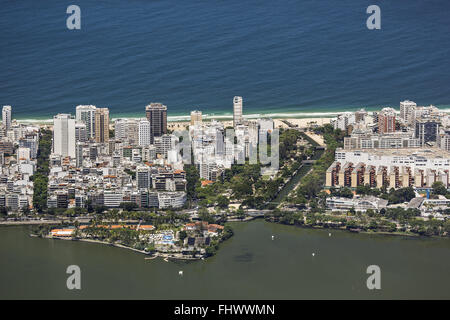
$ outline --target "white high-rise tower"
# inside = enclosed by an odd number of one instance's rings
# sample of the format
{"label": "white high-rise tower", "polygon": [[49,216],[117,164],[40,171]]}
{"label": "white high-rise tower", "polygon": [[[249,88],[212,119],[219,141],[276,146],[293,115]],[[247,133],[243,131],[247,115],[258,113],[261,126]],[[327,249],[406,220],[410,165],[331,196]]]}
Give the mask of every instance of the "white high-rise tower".
{"label": "white high-rise tower", "polygon": [[86,124],[86,128],[87,136],[88,139],[96,137],[95,136],[95,118],[96,106],[90,105],[80,105],[76,107],[76,118],[77,122],[81,122],[85,124]]}
{"label": "white high-rise tower", "polygon": [[406,124],[409,125],[413,124],[415,120],[415,111],[417,107],[417,104],[412,101],[407,100],[400,102],[400,118],[403,119]]}
{"label": "white high-rise tower", "polygon": [[138,132],[138,144],[141,146],[145,146],[150,145],[151,139],[150,130],[151,130],[150,126],[150,122],[146,119],[142,119],[139,121]]}
{"label": "white high-rise tower", "polygon": [[75,126],[76,120],[69,114],[59,114],[53,117],[53,153],[63,156],[69,156],[74,159],[76,155],[75,146],[76,139],[75,136]]}
{"label": "white high-rise tower", "polygon": [[242,124],[243,120],[243,101],[242,97],[239,96],[235,96],[233,99],[233,125],[234,127],[240,124]]}
{"label": "white high-rise tower", "polygon": [[2,123],[6,130],[7,131],[9,130],[11,126],[12,108],[11,106],[3,106],[2,113]]}

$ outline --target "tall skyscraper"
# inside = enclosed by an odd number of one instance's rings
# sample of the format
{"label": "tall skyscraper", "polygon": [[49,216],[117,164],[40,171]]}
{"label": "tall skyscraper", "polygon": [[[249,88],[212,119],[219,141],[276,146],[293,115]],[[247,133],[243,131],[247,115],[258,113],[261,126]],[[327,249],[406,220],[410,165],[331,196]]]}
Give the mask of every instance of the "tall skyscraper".
{"label": "tall skyscraper", "polygon": [[107,108],[97,108],[95,111],[95,141],[99,143],[109,142],[109,109]]}
{"label": "tall skyscraper", "polygon": [[77,142],[76,145],[76,164],[77,168],[81,168],[83,164],[83,150],[84,144],[81,142]]}
{"label": "tall skyscraper", "polygon": [[59,114],[53,117],[53,153],[63,156],[69,156],[74,159],[76,155],[75,145],[76,147],[75,130],[75,126],[76,120],[69,114]]}
{"label": "tall skyscraper", "polygon": [[86,124],[86,130],[88,139],[94,138],[95,136],[95,115],[96,107],[92,105],[80,105],[76,107],[76,118],[77,122],[81,122],[85,124]]}
{"label": "tall skyscraper", "polygon": [[135,119],[115,119],[115,139],[125,142],[130,145],[138,144],[139,134],[139,122]]}
{"label": "tall skyscraper", "polygon": [[9,130],[11,126],[12,108],[11,106],[3,106],[2,113],[2,123],[6,131],[8,131]]}
{"label": "tall skyscraper", "polygon": [[400,118],[403,119],[406,124],[409,125],[413,124],[415,120],[415,113],[417,105],[415,102],[407,100],[400,102]]}
{"label": "tall skyscraper", "polygon": [[138,166],[137,168],[137,172],[136,176],[137,184],[138,189],[147,189],[150,187],[151,179],[150,170],[148,166]]}
{"label": "tall skyscraper", "polygon": [[415,121],[415,137],[418,138],[423,147],[427,142],[436,142],[439,134],[439,129],[441,125],[438,117],[434,118],[429,118],[419,119]]}
{"label": "tall skyscraper", "polygon": [[116,119],[114,123],[115,137],[116,140],[125,140],[126,136],[126,130],[127,120],[125,119]]}
{"label": "tall skyscraper", "polygon": [[150,133],[150,122],[146,119],[141,119],[138,126],[138,144],[141,146],[146,146],[151,144],[150,141],[151,138]]}
{"label": "tall skyscraper", "polygon": [[86,124],[84,123],[76,123],[75,126],[75,134],[76,142],[86,142],[88,139],[87,135]]}
{"label": "tall skyscraper", "polygon": [[152,103],[146,106],[146,117],[150,124],[150,143],[153,144],[154,142],[154,137],[159,137],[167,133],[167,106],[160,103]]}
{"label": "tall skyscraper", "polygon": [[238,96],[235,96],[233,99],[233,125],[234,127],[243,123],[243,101],[242,97]]}
{"label": "tall skyscraper", "polygon": [[197,110],[193,110],[195,111],[191,111],[190,118],[190,124],[193,125],[197,124],[198,123],[202,123],[202,112]]}
{"label": "tall skyscraper", "polygon": [[378,131],[380,134],[389,133],[395,132],[395,110],[391,108],[383,108],[379,114],[378,115]]}

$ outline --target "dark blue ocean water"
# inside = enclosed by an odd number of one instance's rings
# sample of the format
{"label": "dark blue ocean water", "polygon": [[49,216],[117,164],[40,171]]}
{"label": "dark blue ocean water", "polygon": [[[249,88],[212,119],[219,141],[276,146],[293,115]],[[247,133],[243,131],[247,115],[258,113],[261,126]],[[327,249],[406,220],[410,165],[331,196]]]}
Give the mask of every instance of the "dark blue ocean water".
{"label": "dark blue ocean water", "polygon": [[[450,0],[384,0],[278,0],[226,0],[153,1],[147,0],[44,0],[0,0],[0,105],[11,104],[16,118],[36,118],[49,117],[58,112],[73,112],[77,104],[90,104],[110,108],[113,117],[144,114],[144,106],[153,100],[167,104],[170,116],[185,115],[195,107],[207,114],[231,114],[233,95],[243,95],[245,114],[268,113],[326,112],[364,107],[397,106],[402,99],[411,99],[420,104],[434,104],[438,106],[450,106]],[[66,7],[71,4],[80,5],[82,21],[80,32],[66,29]],[[381,7],[381,30],[366,29],[366,7],[374,3]]]}

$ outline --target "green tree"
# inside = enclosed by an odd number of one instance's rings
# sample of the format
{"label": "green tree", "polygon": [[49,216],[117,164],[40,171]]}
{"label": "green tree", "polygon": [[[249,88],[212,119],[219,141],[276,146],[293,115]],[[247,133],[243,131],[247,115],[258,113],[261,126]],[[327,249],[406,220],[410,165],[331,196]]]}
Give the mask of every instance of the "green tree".
{"label": "green tree", "polygon": [[184,230],[183,230],[179,232],[179,238],[182,242],[187,236],[187,232]]}
{"label": "green tree", "polygon": [[187,196],[189,200],[193,200],[197,199],[197,193],[196,189],[201,186],[200,181],[200,176],[198,171],[195,165],[187,165],[187,163],[184,167],[186,173],[187,187],[186,185]]}
{"label": "green tree", "polygon": [[6,217],[8,215],[8,211],[6,207],[0,207],[0,216]]}
{"label": "green tree", "polygon": [[136,203],[132,202],[123,202],[121,203],[120,204],[120,208],[124,209],[126,211],[132,211],[137,208],[138,208],[138,205]]}
{"label": "green tree", "polygon": [[207,208],[200,208],[198,212],[198,215],[201,220],[210,223],[214,222],[214,217],[209,213]]}
{"label": "green tree", "polygon": [[433,194],[440,195],[444,195],[444,197],[447,193],[447,189],[441,181],[437,181],[432,184]]}
{"label": "green tree", "polygon": [[238,218],[238,219],[243,220],[245,218],[245,214],[244,210],[240,207],[237,211],[236,214]]}
{"label": "green tree", "polygon": [[37,211],[41,213],[45,211],[47,207],[47,191],[49,168],[49,157],[51,152],[52,142],[52,131],[43,129],[40,129],[40,137],[37,155],[37,166],[36,173],[33,175],[32,180],[34,184],[33,202],[33,206]]}
{"label": "green tree", "polygon": [[221,195],[217,197],[217,204],[219,208],[223,209],[227,209],[228,207],[230,202],[228,198],[222,195]]}

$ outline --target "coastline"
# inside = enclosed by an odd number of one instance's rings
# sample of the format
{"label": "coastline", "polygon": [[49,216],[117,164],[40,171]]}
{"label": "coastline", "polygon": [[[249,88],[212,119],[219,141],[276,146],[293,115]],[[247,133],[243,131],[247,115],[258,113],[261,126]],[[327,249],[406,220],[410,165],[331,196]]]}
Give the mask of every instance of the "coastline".
{"label": "coastline", "polygon": [[[307,128],[313,125],[317,125],[321,126],[330,123],[333,117],[310,117],[288,118],[273,118],[275,128],[289,128],[289,126],[283,121],[287,121],[299,128]],[[185,120],[181,121],[171,121],[167,123],[167,128],[171,130],[187,130],[190,124],[190,120]],[[47,126],[53,126],[53,120],[15,120],[19,123],[30,124],[34,125]],[[233,127],[233,121],[226,119],[213,119],[223,123],[225,127]],[[211,121],[204,119],[204,123],[205,122]],[[113,124],[113,120],[118,118],[115,118],[111,120]],[[128,118],[131,119],[139,119],[137,118]]]}
{"label": "coastline", "polygon": [[[274,120],[296,120],[303,119],[307,120],[322,119],[332,119],[342,112],[331,112],[329,113],[311,113],[273,114],[263,114],[243,115],[244,119],[248,120],[264,118],[270,118]],[[50,125],[54,122],[52,118],[33,118],[35,119],[15,117],[15,121],[19,123],[28,124]],[[228,122],[232,123],[233,119],[233,115],[214,116],[206,114],[202,115],[204,123],[214,120],[222,122]],[[168,125],[176,123],[190,123],[190,116],[167,116]],[[130,116],[116,117],[111,117],[110,121],[113,122],[118,119],[140,119],[145,117],[145,115],[140,116],[136,115],[128,115]]]}
{"label": "coastline", "polygon": [[[331,108],[320,111],[288,111],[284,112],[268,111],[266,112],[243,114],[244,119],[271,118],[275,120],[290,119],[331,119],[344,112],[353,112],[363,108],[370,113],[378,110],[385,106],[369,107],[360,106],[362,107],[344,107],[335,109]],[[20,115],[13,118],[20,123],[49,124],[53,122],[52,116],[42,116],[34,118],[29,118]],[[203,118],[204,122],[214,120],[225,122],[233,120],[233,113],[204,113]],[[189,110],[184,113],[168,115],[167,119],[169,123],[183,123],[191,121],[190,120]],[[114,111],[111,111],[111,121],[124,118],[133,119],[139,119],[145,117],[145,111],[131,113],[114,115]],[[435,105],[444,112],[450,113],[450,105]],[[399,112],[398,105],[391,108],[394,108],[398,114]],[[60,113],[64,113],[62,110]],[[69,114],[72,111],[68,111]]]}
{"label": "coastline", "polygon": [[[152,260],[159,257],[166,261],[166,260],[170,259],[175,260],[201,260],[202,257],[195,258],[187,256],[183,256],[180,254],[171,254],[156,252],[154,254],[141,250],[116,243],[112,243],[99,240],[91,239],[84,239],[68,237],[67,238],[59,237],[45,236],[44,239],[64,240],[67,241],[75,241],[93,243],[100,244],[133,251],[147,256],[146,260]],[[40,237],[34,234],[30,234],[31,237]]]}
{"label": "coastline", "polygon": [[[70,241],[75,241],[100,244],[133,251],[145,255],[145,260],[153,260],[157,258],[162,258],[165,262],[169,262],[169,260],[186,261],[197,261],[206,259],[207,257],[203,256],[195,257],[189,256],[185,256],[179,253],[163,253],[159,252],[151,253],[116,243],[112,243],[93,239],[69,238],[60,237],[46,236],[42,237],[38,235],[30,233],[29,237],[40,237],[46,239]],[[402,237],[412,239],[444,239],[447,237],[437,236],[427,236],[406,232],[367,231],[356,229],[352,230],[345,227],[337,227],[329,226],[289,224],[264,219],[262,220],[270,224],[275,224],[300,228],[300,229],[327,230],[342,231],[346,233],[352,233],[368,235]],[[253,218],[248,220],[243,220],[235,219],[229,222],[239,223],[252,221],[258,218]]]}

